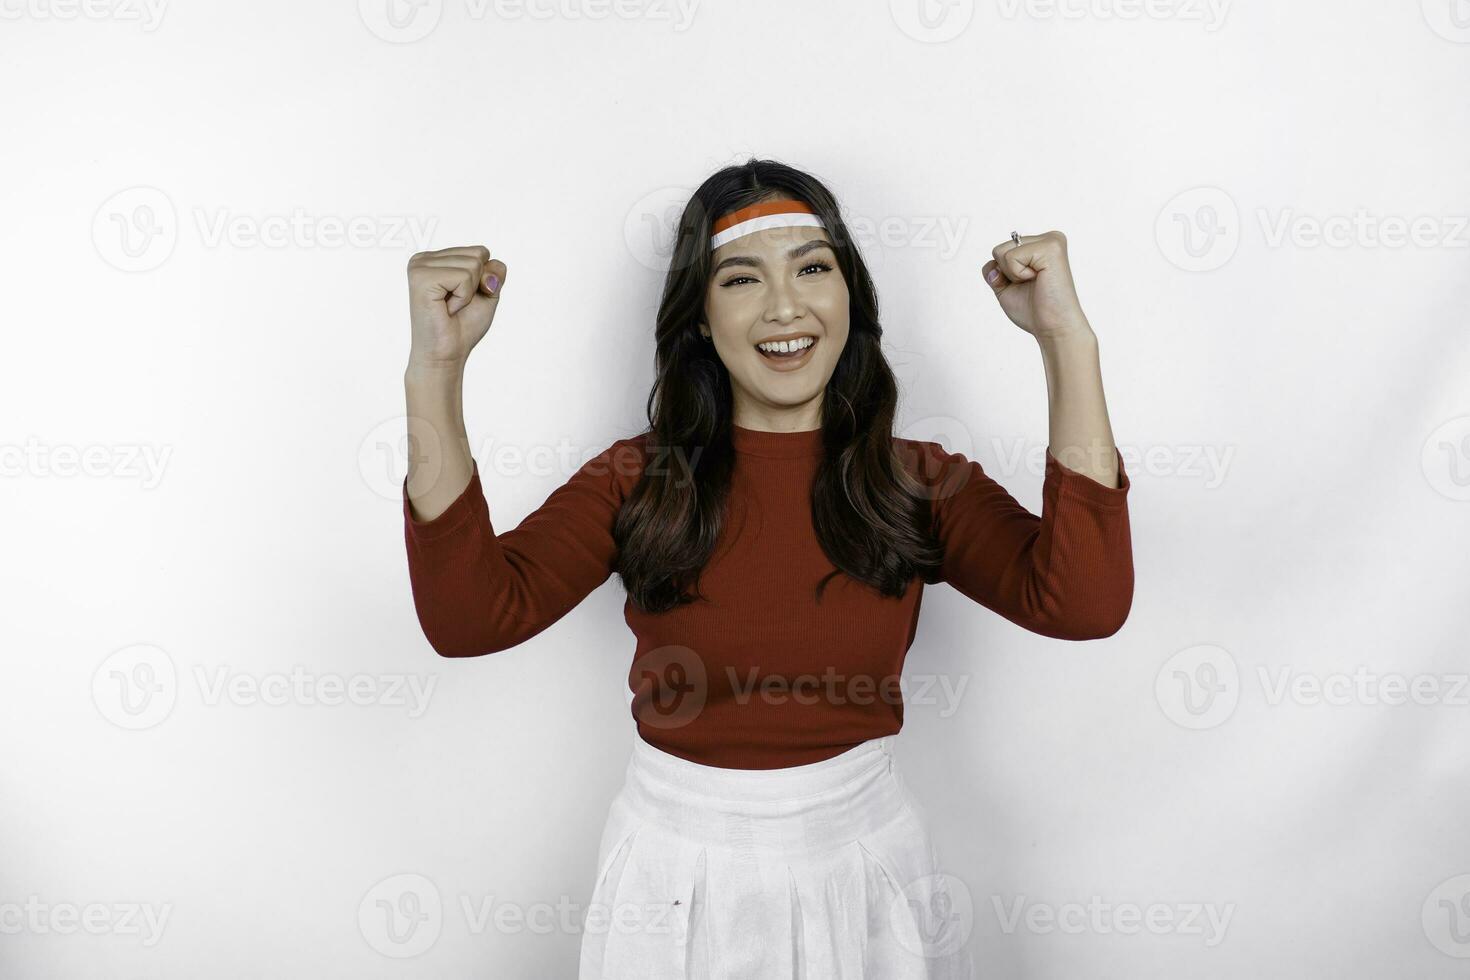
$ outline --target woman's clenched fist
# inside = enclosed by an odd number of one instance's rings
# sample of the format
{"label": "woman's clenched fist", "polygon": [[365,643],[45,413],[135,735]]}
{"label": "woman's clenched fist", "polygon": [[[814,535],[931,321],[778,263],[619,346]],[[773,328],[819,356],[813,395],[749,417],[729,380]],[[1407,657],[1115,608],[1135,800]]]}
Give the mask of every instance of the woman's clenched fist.
{"label": "woman's clenched fist", "polygon": [[981,268],[1008,319],[1040,341],[1048,341],[1065,337],[1091,335],[1091,328],[1080,304],[1070,266],[1067,239],[1062,232],[1054,230],[1035,236],[1019,236],[1019,243],[1009,240],[994,246],[992,259]]}
{"label": "woman's clenched fist", "polygon": [[431,366],[462,365],[478,342],[484,337],[492,322],[506,278],[507,268],[503,262],[491,259],[489,249],[476,245],[423,252],[413,255],[408,264],[412,336],[410,358],[412,364]]}

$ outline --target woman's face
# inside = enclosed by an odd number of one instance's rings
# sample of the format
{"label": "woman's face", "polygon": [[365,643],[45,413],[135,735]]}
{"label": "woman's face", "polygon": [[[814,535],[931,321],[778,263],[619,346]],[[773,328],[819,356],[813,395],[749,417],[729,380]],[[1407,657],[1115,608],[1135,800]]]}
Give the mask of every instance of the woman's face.
{"label": "woman's face", "polygon": [[[849,292],[825,229],[798,226],[767,229],[723,243],[713,254],[712,270],[705,301],[705,324],[700,328],[712,341],[732,380],[735,423],[751,428],[814,429],[821,425],[821,397],[840,357],[849,332]],[[765,341],[799,341],[810,346],[785,355],[763,353],[757,345]]]}

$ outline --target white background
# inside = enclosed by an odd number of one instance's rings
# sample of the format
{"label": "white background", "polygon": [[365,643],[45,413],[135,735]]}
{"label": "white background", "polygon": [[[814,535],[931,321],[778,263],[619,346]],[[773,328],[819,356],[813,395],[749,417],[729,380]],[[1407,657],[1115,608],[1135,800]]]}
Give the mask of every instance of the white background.
{"label": "white background", "polygon": [[[904,384],[903,433],[963,451],[1038,511],[1047,401],[1036,344],[1002,317],[978,269],[1008,232],[1066,231],[1084,305],[1099,336],[1111,419],[1130,474],[1137,589],[1130,620],[1115,637],[1077,645],[1028,634],[941,585],[929,591],[907,673],[966,685],[957,703],[912,704],[897,749],[949,871],[972,895],[971,946],[985,977],[1453,977],[1470,968],[1470,717],[1464,600],[1470,569],[1470,350],[1466,344],[1470,9],[1462,0],[1303,3],[1160,1],[797,3],[482,5],[466,0],[321,5],[3,1],[0,217],[5,632],[0,707],[0,971],[8,977],[572,977],[580,938],[575,913],[522,925],[492,915],[586,901],[601,825],[632,745],[624,682],[632,649],[616,578],[523,648],[472,661],[440,660],[419,633],[407,581],[399,505],[407,256],[420,249],[483,242],[510,267],[501,314],[470,368],[464,408],[498,529],[510,529],[591,455],[642,428],[668,219],[707,173],[752,154],[783,160],[827,180],[854,224],[879,287],[889,355]],[[402,915],[419,899],[419,929],[393,932],[380,899]],[[330,703],[336,685],[357,685],[361,703]],[[1125,917],[1154,905],[1156,932]]]}

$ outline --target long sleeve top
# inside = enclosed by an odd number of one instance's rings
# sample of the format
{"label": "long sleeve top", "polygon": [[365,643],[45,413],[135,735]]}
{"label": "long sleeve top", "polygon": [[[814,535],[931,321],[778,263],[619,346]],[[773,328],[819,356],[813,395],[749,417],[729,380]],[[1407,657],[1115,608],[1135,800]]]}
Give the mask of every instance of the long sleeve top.
{"label": "long sleeve top", "polygon": [[[814,586],[835,567],[820,548],[813,525],[809,492],[822,455],[822,431],[773,432],[733,427],[735,459],[726,522],[698,584],[705,598],[652,615],[625,601],[624,618],[635,639],[628,682],[637,732],[648,743],[677,756],[714,767],[765,769],[802,765],[832,757],[866,740],[900,731],[904,715],[899,679],[917,628],[924,583],[917,575],[902,598],[889,597],[843,573],[830,579],[818,603]],[[1047,450],[1040,517],[1027,511],[977,463],[934,442],[895,440],[930,498],[935,532],[945,551],[939,580],[1026,630],[1068,641],[1107,637],[1122,627],[1132,603],[1133,569],[1126,497],[1130,484],[1119,453],[1120,487],[1112,488],[1060,464]],[[618,441],[587,462],[514,529],[496,532],[476,468],[462,495],[432,521],[414,519],[404,485],[403,508],[409,573],[417,616],[430,647],[445,657],[477,656],[511,649],[549,628],[615,571],[614,521],[645,463],[645,433]]]}

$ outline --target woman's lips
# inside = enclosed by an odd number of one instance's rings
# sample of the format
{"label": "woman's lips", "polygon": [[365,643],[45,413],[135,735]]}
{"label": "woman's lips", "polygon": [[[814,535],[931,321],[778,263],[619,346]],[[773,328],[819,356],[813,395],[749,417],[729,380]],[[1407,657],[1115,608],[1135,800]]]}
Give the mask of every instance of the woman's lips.
{"label": "woman's lips", "polygon": [[807,363],[820,340],[813,337],[813,342],[807,347],[796,355],[769,355],[757,348],[757,353],[763,363],[775,371],[790,371],[798,369]]}

